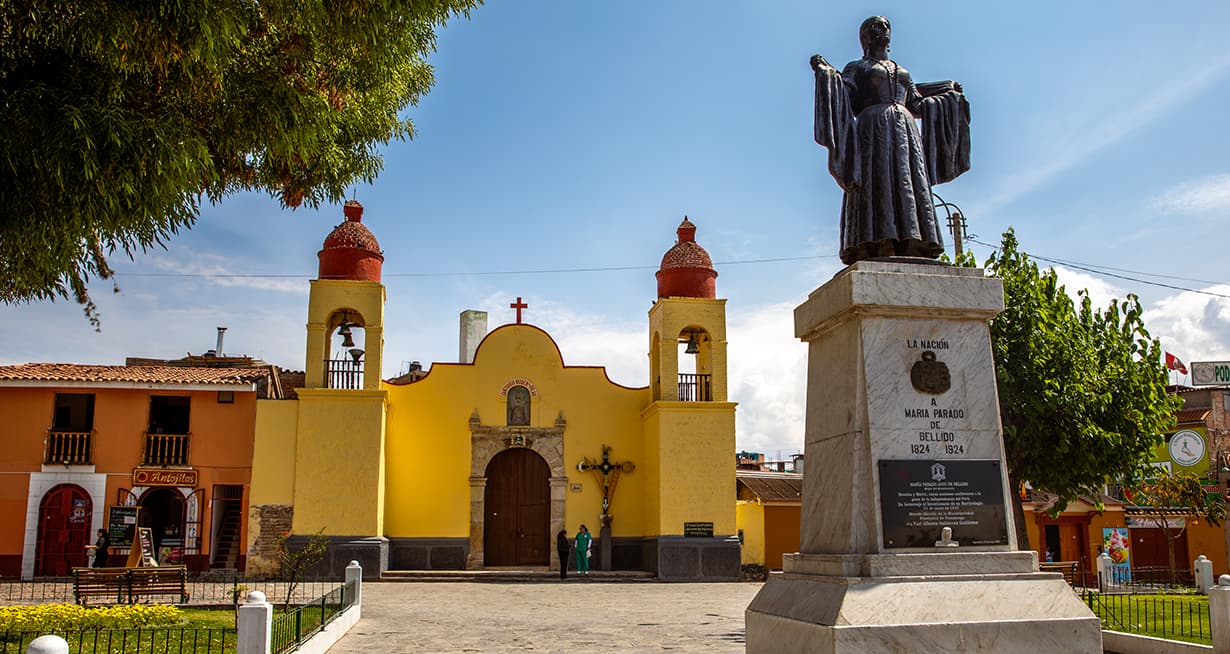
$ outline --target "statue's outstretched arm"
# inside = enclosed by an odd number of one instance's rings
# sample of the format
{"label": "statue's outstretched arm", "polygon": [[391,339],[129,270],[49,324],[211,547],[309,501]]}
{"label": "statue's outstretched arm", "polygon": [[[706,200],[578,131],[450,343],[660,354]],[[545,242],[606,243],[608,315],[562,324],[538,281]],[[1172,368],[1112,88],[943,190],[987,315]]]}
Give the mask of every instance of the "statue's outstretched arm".
{"label": "statue's outstretched arm", "polygon": [[857,140],[851,94],[855,90],[846,84],[843,74],[832,66],[820,55],[815,55],[809,60],[815,75],[816,86],[814,135],[816,142],[829,150],[828,165],[831,174],[841,187],[847,191],[852,191],[858,188],[861,175],[859,164]]}

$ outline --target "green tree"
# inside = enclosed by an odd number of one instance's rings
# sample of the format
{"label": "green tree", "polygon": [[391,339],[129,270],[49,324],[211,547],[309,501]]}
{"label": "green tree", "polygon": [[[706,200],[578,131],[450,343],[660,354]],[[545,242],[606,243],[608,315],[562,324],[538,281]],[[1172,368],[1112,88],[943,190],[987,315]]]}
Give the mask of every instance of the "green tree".
{"label": "green tree", "polygon": [[[1026,481],[1059,497],[1052,511],[1060,511],[1080,494],[1096,494],[1108,479],[1129,479],[1133,468],[1149,459],[1163,432],[1174,423],[1173,412],[1182,402],[1166,393],[1167,378],[1159,342],[1150,337],[1141,319],[1142,309],[1135,295],[1112,301],[1107,309],[1094,309],[1087,292],[1081,291],[1077,303],[1064,290],[1053,270],[1043,271],[1020,250],[1013,230],[1003,235],[1002,247],[985,262],[986,271],[1004,281],[1005,309],[992,323],[991,331],[1006,455],[1012,489]],[[1015,508],[1020,547],[1029,546],[1019,496]]]}
{"label": "green tree", "polygon": [[[1189,472],[1173,473],[1162,467],[1147,466],[1138,473],[1136,482],[1127,485],[1131,488],[1129,502],[1144,510],[1147,519],[1161,530],[1167,541],[1169,569],[1172,583],[1177,583],[1177,569],[1174,543],[1184,532],[1188,525],[1188,517],[1205,520],[1216,526],[1220,526],[1226,517],[1226,508],[1220,496],[1209,494],[1197,476]],[[1180,515],[1175,516],[1175,509],[1180,510]]]}
{"label": "green tree", "polygon": [[129,256],[164,242],[195,221],[202,201],[215,202],[242,189],[269,192],[289,207],[339,200],[350,184],[373,181],[383,164],[377,145],[412,137],[413,125],[398,112],[422,98],[434,81],[426,58],[435,45],[435,31],[450,18],[467,13],[482,0],[422,0],[410,3],[387,0],[208,0],[201,2],[123,2],[116,0],[7,0],[0,3],[0,210],[0,303],[71,297],[86,305],[86,314],[98,324],[86,287],[90,277],[111,278],[107,256],[119,250]]}

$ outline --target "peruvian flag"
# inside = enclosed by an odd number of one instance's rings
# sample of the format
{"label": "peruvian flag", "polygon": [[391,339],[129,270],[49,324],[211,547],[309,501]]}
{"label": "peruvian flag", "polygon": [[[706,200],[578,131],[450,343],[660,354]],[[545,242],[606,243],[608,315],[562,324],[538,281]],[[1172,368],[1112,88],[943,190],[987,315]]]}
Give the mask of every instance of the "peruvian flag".
{"label": "peruvian flag", "polygon": [[1184,363],[1176,356],[1166,351],[1165,356],[1165,363],[1167,368],[1171,370],[1177,371],[1184,375],[1188,374],[1188,370]]}

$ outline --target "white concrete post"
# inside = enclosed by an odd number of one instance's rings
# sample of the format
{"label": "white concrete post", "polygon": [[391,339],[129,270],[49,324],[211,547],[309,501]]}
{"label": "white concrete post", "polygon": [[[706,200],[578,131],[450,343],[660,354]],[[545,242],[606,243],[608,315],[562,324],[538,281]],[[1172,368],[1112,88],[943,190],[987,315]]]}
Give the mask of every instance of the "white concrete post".
{"label": "white concrete post", "polygon": [[1193,566],[1195,573],[1195,581],[1200,593],[1207,594],[1208,590],[1216,583],[1214,579],[1212,562],[1206,556],[1202,554],[1194,561]]}
{"label": "white concrete post", "polygon": [[70,651],[68,643],[62,637],[55,635],[44,635],[33,640],[26,649],[26,654],[69,654]]}
{"label": "white concrete post", "polygon": [[1230,654],[1230,575],[1221,575],[1218,580],[1218,585],[1211,587],[1208,591],[1210,615],[1210,625],[1214,654]]}
{"label": "white concrete post", "polygon": [[1097,566],[1099,578],[1099,589],[1103,590],[1114,585],[1114,579],[1113,575],[1114,563],[1108,553],[1104,552],[1097,558]]}
{"label": "white concrete post", "polygon": [[361,606],[362,569],[358,561],[352,560],[345,569],[345,581],[348,585],[352,580],[355,584],[354,606]]}
{"label": "white concrete post", "polygon": [[273,606],[267,602],[264,593],[257,591],[251,591],[247,596],[244,604],[240,605],[237,623],[237,654],[269,654],[271,646],[271,629]]}

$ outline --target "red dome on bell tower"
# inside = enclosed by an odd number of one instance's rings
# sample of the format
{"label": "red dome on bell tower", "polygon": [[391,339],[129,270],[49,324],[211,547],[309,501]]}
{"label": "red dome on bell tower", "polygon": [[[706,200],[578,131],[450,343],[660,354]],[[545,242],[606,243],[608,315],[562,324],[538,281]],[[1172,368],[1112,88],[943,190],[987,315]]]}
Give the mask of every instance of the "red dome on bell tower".
{"label": "red dome on bell tower", "polygon": [[380,282],[383,256],[376,239],[369,229],[361,223],[363,206],[355,200],[347,200],[343,208],[345,220],[332,231],[325,240],[322,248],[318,253],[319,264],[318,279],[325,280],[343,280]]}
{"label": "red dome on bell tower", "polygon": [[658,282],[658,297],[688,297],[712,299],[716,298],[715,281],[717,274],[709,255],[695,240],[696,226],[685,216],[677,231],[678,241],[663,256],[660,269],[656,274]]}

